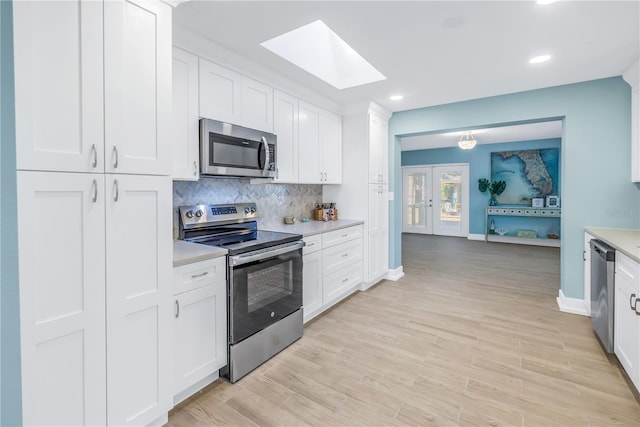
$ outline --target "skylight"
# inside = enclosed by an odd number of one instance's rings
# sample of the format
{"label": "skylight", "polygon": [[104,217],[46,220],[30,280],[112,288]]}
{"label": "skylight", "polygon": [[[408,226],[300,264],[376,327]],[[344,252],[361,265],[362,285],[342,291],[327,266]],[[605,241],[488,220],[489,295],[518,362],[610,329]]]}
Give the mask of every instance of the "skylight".
{"label": "skylight", "polygon": [[326,25],[320,20],[311,23],[261,43],[262,46],[297,66],[339,89],[344,89],[362,85],[386,79],[386,77],[376,69]]}

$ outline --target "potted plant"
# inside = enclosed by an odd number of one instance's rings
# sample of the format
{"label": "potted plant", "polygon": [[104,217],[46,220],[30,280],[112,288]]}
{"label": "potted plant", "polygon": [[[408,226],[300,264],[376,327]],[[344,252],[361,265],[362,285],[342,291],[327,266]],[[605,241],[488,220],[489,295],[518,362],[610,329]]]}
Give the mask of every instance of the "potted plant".
{"label": "potted plant", "polygon": [[478,185],[479,191],[483,193],[489,191],[490,195],[489,206],[497,206],[497,201],[496,196],[502,194],[506,188],[506,182],[501,180],[492,182],[484,178],[478,180]]}

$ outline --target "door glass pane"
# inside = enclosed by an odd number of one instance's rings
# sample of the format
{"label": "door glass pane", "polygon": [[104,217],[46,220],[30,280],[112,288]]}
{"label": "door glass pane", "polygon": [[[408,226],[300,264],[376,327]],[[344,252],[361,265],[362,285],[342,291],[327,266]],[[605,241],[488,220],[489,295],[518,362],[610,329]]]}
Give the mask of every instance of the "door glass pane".
{"label": "door glass pane", "polygon": [[439,185],[440,208],[439,217],[439,230],[456,231],[461,230],[461,202],[462,198],[461,189],[461,172],[452,170],[438,173]]}
{"label": "door glass pane", "polygon": [[426,221],[426,212],[425,208],[426,190],[427,181],[425,173],[412,173],[407,176],[406,184],[407,186],[407,214],[406,223],[408,226],[421,227],[425,227]]}

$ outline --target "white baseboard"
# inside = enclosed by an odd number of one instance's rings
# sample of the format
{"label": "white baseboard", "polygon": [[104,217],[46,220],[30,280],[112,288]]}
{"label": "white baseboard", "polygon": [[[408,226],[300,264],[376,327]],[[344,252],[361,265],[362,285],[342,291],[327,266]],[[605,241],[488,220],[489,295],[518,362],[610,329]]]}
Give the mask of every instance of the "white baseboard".
{"label": "white baseboard", "polygon": [[559,291],[559,295],[557,298],[557,302],[559,309],[563,312],[581,315],[586,316],[590,316],[590,314],[587,310],[584,300],[580,299],[566,298],[561,288]]}
{"label": "white baseboard", "polygon": [[399,266],[398,268],[389,270],[385,277],[385,279],[393,281],[397,281],[403,277],[404,277],[403,267]]}
{"label": "white baseboard", "polygon": [[467,239],[470,240],[484,241],[485,239],[485,235],[483,234],[468,234]]}

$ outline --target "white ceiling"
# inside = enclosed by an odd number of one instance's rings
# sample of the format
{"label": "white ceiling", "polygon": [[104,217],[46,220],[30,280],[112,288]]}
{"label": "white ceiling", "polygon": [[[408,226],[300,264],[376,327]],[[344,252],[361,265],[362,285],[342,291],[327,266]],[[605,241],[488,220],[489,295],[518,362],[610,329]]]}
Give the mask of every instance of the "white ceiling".
{"label": "white ceiling", "polygon": [[[640,55],[640,10],[638,1],[561,1],[544,6],[532,1],[259,1],[192,1],[180,4],[174,11],[174,23],[184,26],[216,43],[344,106],[373,100],[391,111],[398,111],[621,75]],[[322,20],[375,67],[387,76],[386,80],[348,89],[338,90],[263,48],[259,43],[318,19]],[[551,62],[530,66],[528,58],[544,53],[552,54]],[[398,93],[405,95],[403,101],[391,102],[389,96]]]}
{"label": "white ceiling", "polygon": [[[561,138],[562,134],[562,120],[544,122],[514,125],[479,129],[465,129],[471,131],[478,144],[487,144],[538,140],[554,138]],[[406,151],[437,148],[451,147],[455,147],[462,135],[463,131],[452,132],[403,137],[400,142],[402,152]]]}

